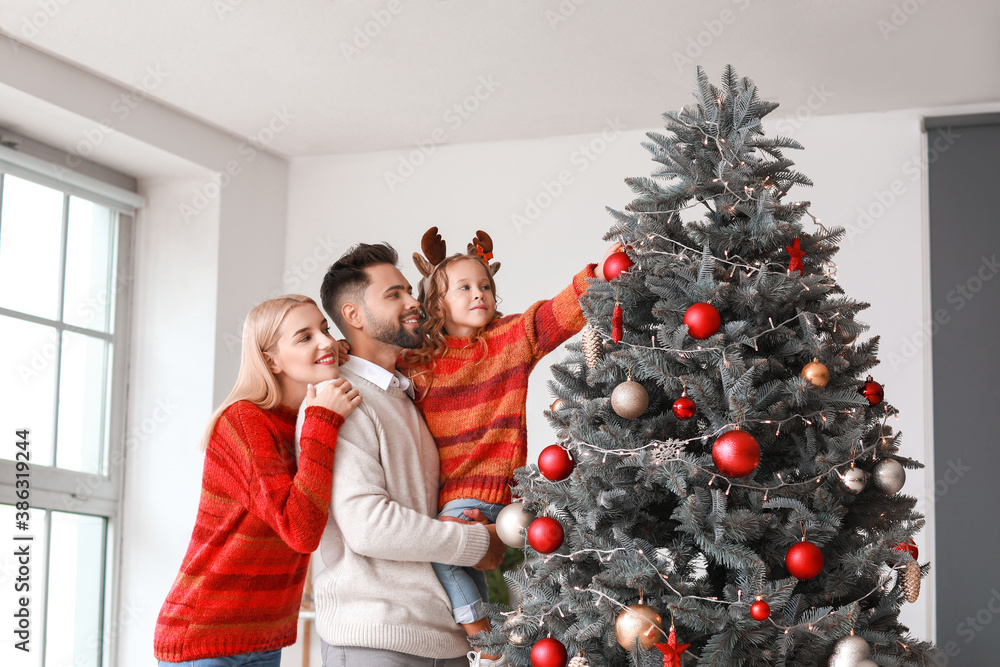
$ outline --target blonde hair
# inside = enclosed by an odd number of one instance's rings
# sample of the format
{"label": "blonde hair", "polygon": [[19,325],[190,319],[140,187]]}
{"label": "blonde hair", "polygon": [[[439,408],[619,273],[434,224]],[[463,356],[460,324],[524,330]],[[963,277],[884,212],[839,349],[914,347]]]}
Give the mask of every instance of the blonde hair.
{"label": "blonde hair", "polygon": [[276,378],[270,369],[268,356],[276,347],[282,332],[281,325],[285,317],[292,309],[307,304],[316,306],[316,302],[307,296],[290,294],[265,301],[253,308],[247,316],[243,326],[241,360],[239,372],[234,388],[212,415],[202,437],[201,446],[205,450],[219,418],[226,409],[238,401],[245,400],[265,410],[273,409],[281,403],[281,391]]}
{"label": "blonde hair", "polygon": [[[422,343],[418,348],[404,352],[408,360],[427,369],[431,376],[428,382],[428,390],[433,380],[433,372],[436,360],[446,356],[448,349],[444,329],[446,308],[444,300],[449,286],[446,268],[456,261],[471,261],[479,264],[484,268],[496,304],[499,303],[494,279],[489,266],[481,257],[467,254],[456,254],[446,258],[436,265],[432,272],[421,282],[419,299],[427,317],[421,327]],[[482,336],[485,326],[472,332],[468,338],[471,343],[479,346],[486,345]],[[502,317],[501,313],[495,309],[491,323]]]}

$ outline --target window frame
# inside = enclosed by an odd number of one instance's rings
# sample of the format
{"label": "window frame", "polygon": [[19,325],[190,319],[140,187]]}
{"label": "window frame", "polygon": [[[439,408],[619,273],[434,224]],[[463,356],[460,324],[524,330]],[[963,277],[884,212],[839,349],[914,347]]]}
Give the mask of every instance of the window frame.
{"label": "window frame", "polygon": [[[58,321],[1,308],[0,315],[55,328],[57,344],[56,384],[52,398],[56,405],[53,428],[58,424],[63,331],[73,332],[110,342],[112,353],[104,370],[105,412],[101,420],[107,449],[101,472],[95,473],[79,472],[55,467],[59,444],[55,442],[51,467],[30,463],[31,481],[32,534],[44,534],[44,549],[32,575],[34,613],[38,621],[32,637],[40,665],[45,665],[49,595],[49,552],[52,511],[95,516],[104,519],[100,609],[100,635],[97,639],[99,664],[108,667],[117,665],[117,637],[122,547],[121,534],[125,468],[127,449],[126,436],[135,232],[135,207],[142,205],[143,199],[135,193],[25,154],[18,154],[6,146],[0,146],[0,204],[2,199],[4,177],[8,174],[61,192],[64,196],[60,245],[60,279],[58,289]],[[109,266],[109,296],[113,295],[113,312],[109,313],[110,333],[64,323],[64,307],[70,196],[85,199],[113,210],[117,216],[114,254]],[[0,504],[14,505],[18,500],[15,494],[15,460],[0,459]],[[13,443],[15,434],[0,434],[7,443]]]}

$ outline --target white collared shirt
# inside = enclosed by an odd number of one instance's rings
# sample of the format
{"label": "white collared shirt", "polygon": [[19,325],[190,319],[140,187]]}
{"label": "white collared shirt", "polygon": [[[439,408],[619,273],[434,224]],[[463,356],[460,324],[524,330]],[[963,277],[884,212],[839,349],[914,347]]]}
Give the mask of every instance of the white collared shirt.
{"label": "white collared shirt", "polygon": [[[411,380],[397,370],[391,372],[372,362],[357,356],[352,355],[341,367],[348,370],[385,391],[391,386],[401,388],[412,400],[414,397],[414,389]],[[306,406],[306,400],[302,401],[298,413],[295,432],[295,452],[297,458],[300,450],[299,444]],[[327,380],[316,385],[317,393],[333,380]]]}
{"label": "white collared shirt", "polygon": [[413,387],[411,381],[397,370],[391,372],[372,362],[352,354],[342,367],[363,378],[373,383],[384,391],[391,386],[400,388],[412,399],[414,395]]}

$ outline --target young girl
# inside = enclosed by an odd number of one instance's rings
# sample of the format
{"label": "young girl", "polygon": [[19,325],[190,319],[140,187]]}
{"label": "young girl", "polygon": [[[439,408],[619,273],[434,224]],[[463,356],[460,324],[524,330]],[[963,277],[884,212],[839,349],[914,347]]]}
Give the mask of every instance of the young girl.
{"label": "young girl", "polygon": [[[316,549],[326,524],[330,500],[334,450],[340,425],[361,400],[357,390],[338,376],[336,345],[329,335],[327,323],[312,298],[290,294],[261,303],[250,312],[244,324],[241,365],[235,387],[210,420],[204,437],[206,449],[201,497],[194,531],[180,570],[157,619],[153,650],[161,666],[178,663],[198,667],[279,666],[281,648],[295,642],[299,607],[310,553]],[[296,464],[293,437],[298,408],[304,399],[309,400],[301,441],[301,456]],[[317,396],[314,385],[325,380],[334,380]]]}
{"label": "young girl", "polygon": [[[417,402],[440,451],[440,516],[465,518],[464,511],[478,509],[493,522],[503,505],[510,503],[514,470],[526,464],[526,401],[529,373],[541,358],[581,330],[585,323],[579,303],[589,278],[603,279],[603,266],[590,265],[573,278],[572,284],[551,300],[534,303],[524,314],[502,317],[496,310],[496,290],[493,276],[500,264],[490,265],[492,241],[482,230],[469,246],[469,253],[445,257],[445,246],[435,227],[425,233],[422,245],[427,260],[415,253],[414,260],[426,279],[421,286],[421,302],[427,315],[424,344],[401,358],[400,366],[415,384]],[[434,568],[452,603],[455,618],[470,636],[489,628],[483,603],[487,598],[486,576],[476,570],[434,563]],[[471,665],[506,665],[506,657],[469,652]],[[619,249],[618,243],[604,257]]]}

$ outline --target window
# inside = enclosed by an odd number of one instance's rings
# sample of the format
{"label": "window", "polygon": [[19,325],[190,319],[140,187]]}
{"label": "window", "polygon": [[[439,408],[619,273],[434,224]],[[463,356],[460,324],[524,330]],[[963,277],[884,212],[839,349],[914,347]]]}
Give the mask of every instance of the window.
{"label": "window", "polygon": [[37,161],[0,146],[0,339],[3,343],[0,382],[0,534],[0,614],[9,628],[13,618],[14,635],[8,630],[0,650],[1,663],[41,667],[108,667],[112,662],[117,545],[124,452],[124,410],[129,274],[134,194],[125,193],[124,202],[116,205],[116,188],[75,174],[66,182],[64,170],[39,170]]}

